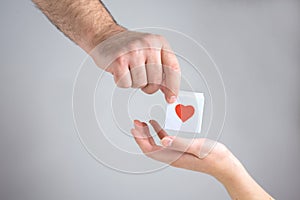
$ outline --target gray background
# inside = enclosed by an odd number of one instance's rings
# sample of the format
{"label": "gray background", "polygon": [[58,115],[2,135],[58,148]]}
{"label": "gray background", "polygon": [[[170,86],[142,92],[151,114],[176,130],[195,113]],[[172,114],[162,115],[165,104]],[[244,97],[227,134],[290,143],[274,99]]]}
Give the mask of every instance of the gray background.
{"label": "gray background", "polygon": [[[81,146],[74,129],[71,104],[72,94],[72,86],[78,67],[87,54],[59,33],[33,5],[30,1],[1,1],[0,6],[1,47],[0,72],[0,96],[0,199],[6,200],[15,199],[140,199],[229,199],[224,188],[212,177],[194,172],[171,168],[152,174],[135,176],[116,172],[100,165]],[[227,145],[244,164],[253,177],[268,191],[278,199],[298,199],[300,195],[300,155],[300,66],[300,25],[300,1],[294,1],[171,1],[129,1],[105,0],[106,4],[118,22],[129,28],[149,26],[159,26],[172,28],[183,32],[202,42],[218,64],[224,80],[228,97],[228,113],[221,141]]]}

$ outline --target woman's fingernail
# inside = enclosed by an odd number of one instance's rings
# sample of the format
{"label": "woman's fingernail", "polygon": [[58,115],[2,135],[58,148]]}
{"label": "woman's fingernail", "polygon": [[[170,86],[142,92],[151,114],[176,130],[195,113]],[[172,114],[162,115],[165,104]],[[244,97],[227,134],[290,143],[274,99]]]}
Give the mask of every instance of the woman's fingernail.
{"label": "woman's fingernail", "polygon": [[167,138],[163,138],[161,142],[164,147],[168,147],[172,145],[173,139],[166,137]]}
{"label": "woman's fingernail", "polygon": [[171,103],[174,103],[176,100],[177,99],[176,96],[171,96],[169,99],[170,104]]}
{"label": "woman's fingernail", "polygon": [[134,120],[134,124],[138,126],[143,126],[142,122],[141,122],[138,120]]}

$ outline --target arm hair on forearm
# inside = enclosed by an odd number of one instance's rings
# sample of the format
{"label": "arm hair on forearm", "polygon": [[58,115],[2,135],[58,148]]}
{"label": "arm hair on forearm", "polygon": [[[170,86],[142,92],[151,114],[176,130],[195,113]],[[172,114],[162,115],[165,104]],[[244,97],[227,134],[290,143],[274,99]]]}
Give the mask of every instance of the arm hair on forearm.
{"label": "arm hair on forearm", "polygon": [[107,38],[111,35],[120,32],[124,30],[124,28],[118,25],[112,16],[101,1],[97,0],[32,0],[37,6],[48,18],[54,25],[68,37],[82,48],[87,52],[89,52],[99,43]]}

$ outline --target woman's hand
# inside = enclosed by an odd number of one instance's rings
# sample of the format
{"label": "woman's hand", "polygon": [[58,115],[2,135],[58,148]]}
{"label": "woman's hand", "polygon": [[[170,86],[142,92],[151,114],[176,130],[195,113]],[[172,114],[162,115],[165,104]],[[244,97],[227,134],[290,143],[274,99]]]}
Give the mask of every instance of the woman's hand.
{"label": "woman's hand", "polygon": [[[202,138],[198,139],[187,139],[171,136],[168,135],[160,126],[156,121],[152,120],[150,122],[154,129],[157,133],[161,141],[162,146],[157,145],[154,141],[150,134],[149,129],[146,123],[135,120],[134,122],[135,128],[131,130],[134,137],[137,143],[145,155],[149,156],[153,159],[169,164],[172,166],[201,172],[209,174],[215,177],[224,176],[223,172],[227,170],[224,169],[229,162],[234,163],[236,162],[236,160],[227,148],[222,144],[205,139]],[[212,145],[214,145],[213,150],[204,159],[199,158],[204,156],[202,152],[208,152]]]}
{"label": "woman's hand", "polygon": [[150,133],[147,123],[134,120],[134,127],[131,131],[137,143],[145,155],[155,160],[169,164],[172,166],[186,169],[205,173],[211,175],[220,181],[226,188],[232,199],[254,200],[272,199],[251,177],[239,161],[223,144],[210,140],[202,138],[196,139],[186,139],[168,135],[159,125],[156,121],[152,120],[150,122],[161,141],[162,146],[156,144]]}

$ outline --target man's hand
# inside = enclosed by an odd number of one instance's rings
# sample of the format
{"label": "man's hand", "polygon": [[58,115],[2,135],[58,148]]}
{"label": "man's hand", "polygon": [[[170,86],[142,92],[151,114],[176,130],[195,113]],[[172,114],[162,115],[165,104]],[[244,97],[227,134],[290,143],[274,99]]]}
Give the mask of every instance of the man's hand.
{"label": "man's hand", "polygon": [[83,0],[79,1],[69,0],[60,1],[54,0],[32,0],[43,12],[50,20],[57,27],[66,35],[88,53],[92,56],[97,65],[101,68],[113,74],[117,86],[122,87],[128,87],[141,88],[145,93],[150,94],[155,92],[160,89],[165,95],[166,100],[170,103],[174,102],[178,93],[180,80],[180,69],[176,57],[171,50],[170,46],[164,38],[158,35],[128,31],[120,25],[118,25],[100,0]]}
{"label": "man's hand", "polygon": [[173,103],[176,99],[180,85],[180,70],[178,62],[167,41],[162,36],[153,34],[129,31],[124,30],[123,32],[117,33],[103,41],[92,50],[90,54],[99,67],[111,73],[114,77],[115,82],[119,87],[126,88],[130,87],[137,88],[141,88],[146,94],[151,94],[160,89],[164,93],[167,103]]}

